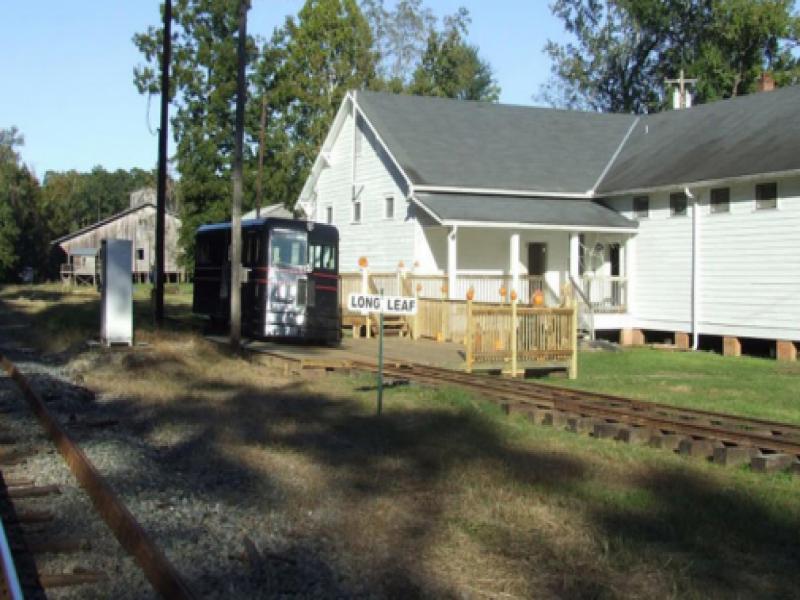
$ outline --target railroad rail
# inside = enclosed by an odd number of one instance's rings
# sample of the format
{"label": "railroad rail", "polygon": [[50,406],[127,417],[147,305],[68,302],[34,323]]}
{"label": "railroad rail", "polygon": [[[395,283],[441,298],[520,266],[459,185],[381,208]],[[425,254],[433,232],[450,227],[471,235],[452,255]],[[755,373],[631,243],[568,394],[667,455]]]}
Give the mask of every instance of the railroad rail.
{"label": "railroad rail", "polygon": [[[615,437],[629,442],[632,438],[694,455],[713,459],[721,464],[739,464],[749,461],[755,469],[764,471],[788,468],[800,473],[800,426],[784,423],[644,401],[613,395],[576,390],[531,382],[509,381],[485,375],[469,374],[413,363],[389,363],[383,369],[387,376],[433,385],[449,385],[473,391],[500,402],[506,411],[522,413],[540,423],[562,425],[575,431],[582,430],[600,437]],[[366,360],[352,360],[353,369],[376,372],[376,364]]]}
{"label": "railroad rail", "polygon": [[125,550],[134,558],[157,593],[165,598],[192,599],[196,596],[158,547],[147,535],[129,511],[83,452],[74,442],[47,408],[42,399],[19,369],[0,353],[0,365],[19,388],[40,424],[63,457],[73,474],[89,496],[95,508]]}

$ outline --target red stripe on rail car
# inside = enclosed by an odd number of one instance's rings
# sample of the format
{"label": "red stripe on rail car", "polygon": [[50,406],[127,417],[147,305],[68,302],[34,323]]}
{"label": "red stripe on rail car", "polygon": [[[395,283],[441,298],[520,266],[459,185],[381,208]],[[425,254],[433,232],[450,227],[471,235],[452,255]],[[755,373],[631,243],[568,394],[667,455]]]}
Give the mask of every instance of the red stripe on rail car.
{"label": "red stripe on rail car", "polygon": [[316,272],[312,272],[312,276],[317,277],[323,278],[334,279],[338,280],[339,279],[338,275]]}
{"label": "red stripe on rail car", "polygon": [[338,291],[337,287],[321,285],[316,285],[316,289],[319,290],[331,291],[336,292]]}

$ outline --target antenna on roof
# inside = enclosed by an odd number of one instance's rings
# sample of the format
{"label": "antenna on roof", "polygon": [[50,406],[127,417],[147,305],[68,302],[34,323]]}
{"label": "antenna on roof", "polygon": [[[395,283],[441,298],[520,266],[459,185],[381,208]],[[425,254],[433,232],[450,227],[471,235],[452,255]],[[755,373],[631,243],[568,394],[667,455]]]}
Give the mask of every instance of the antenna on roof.
{"label": "antenna on roof", "polygon": [[677,110],[685,108],[690,108],[692,105],[692,96],[690,91],[686,88],[687,84],[695,85],[699,79],[689,79],[685,78],[685,74],[683,69],[681,69],[679,79],[666,79],[665,83],[669,85],[673,85],[677,84],[678,87],[673,89],[673,109]]}

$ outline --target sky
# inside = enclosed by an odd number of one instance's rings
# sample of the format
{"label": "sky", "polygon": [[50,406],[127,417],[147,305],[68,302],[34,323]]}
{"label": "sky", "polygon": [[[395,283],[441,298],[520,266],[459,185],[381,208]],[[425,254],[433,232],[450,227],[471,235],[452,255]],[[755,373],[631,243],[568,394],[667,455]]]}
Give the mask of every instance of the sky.
{"label": "sky", "polygon": [[[157,161],[158,96],[151,99],[148,128],[147,98],[138,94],[133,84],[133,67],[143,61],[131,40],[134,35],[159,22],[159,0],[43,0],[36,2],[4,1],[0,10],[3,34],[0,38],[0,72],[3,84],[0,96],[0,129],[16,125],[26,140],[20,155],[40,178],[49,170],[88,170],[99,164],[107,169],[154,168]],[[479,47],[481,56],[491,64],[502,91],[501,103],[533,104],[542,84],[549,78],[550,64],[542,49],[548,39],[563,40],[565,36],[560,21],[551,15],[546,0],[425,0],[438,16],[454,13],[459,6],[466,6],[472,17],[469,41]],[[247,32],[266,37],[290,14],[296,14],[304,0],[252,0]]]}

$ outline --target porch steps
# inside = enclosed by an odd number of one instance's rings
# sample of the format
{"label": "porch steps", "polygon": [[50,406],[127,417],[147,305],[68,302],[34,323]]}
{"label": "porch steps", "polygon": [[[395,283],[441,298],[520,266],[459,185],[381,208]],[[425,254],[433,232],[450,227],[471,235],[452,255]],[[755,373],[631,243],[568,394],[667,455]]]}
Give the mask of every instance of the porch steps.
{"label": "porch steps", "polygon": [[[386,336],[405,337],[408,333],[408,324],[405,318],[401,316],[384,316],[384,335]],[[378,319],[372,319],[371,322],[372,330],[372,334],[376,336],[378,335]]]}

